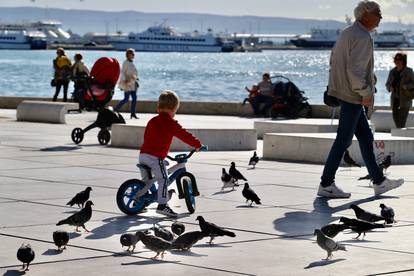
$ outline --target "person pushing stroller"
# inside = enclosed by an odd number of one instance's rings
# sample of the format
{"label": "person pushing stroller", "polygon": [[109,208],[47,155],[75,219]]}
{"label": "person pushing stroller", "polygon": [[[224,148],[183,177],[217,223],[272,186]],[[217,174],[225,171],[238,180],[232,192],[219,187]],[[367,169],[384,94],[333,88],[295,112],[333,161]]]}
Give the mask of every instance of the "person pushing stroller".
{"label": "person pushing stroller", "polygon": [[[166,90],[161,93],[158,100],[157,109],[158,115],[152,118],[148,123],[145,129],[143,144],[140,149],[139,162],[150,167],[155,177],[155,180],[158,184],[158,205],[156,212],[176,219],[177,215],[168,205],[168,176],[166,166],[164,162],[170,148],[174,136],[178,138],[187,144],[193,147],[198,151],[202,146],[200,140],[195,137],[181,126],[177,121],[173,119],[179,107],[179,97],[172,91]],[[150,187],[144,187],[137,195],[138,198],[145,194]]]}

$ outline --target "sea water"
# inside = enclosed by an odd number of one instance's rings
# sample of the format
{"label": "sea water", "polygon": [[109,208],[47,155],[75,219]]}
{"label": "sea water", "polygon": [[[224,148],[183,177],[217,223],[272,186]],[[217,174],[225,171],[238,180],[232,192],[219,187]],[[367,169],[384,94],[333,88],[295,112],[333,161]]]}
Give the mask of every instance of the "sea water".
{"label": "sea water", "polygon": [[[161,91],[166,89],[175,90],[183,101],[241,102],[247,94],[243,87],[252,85],[260,81],[263,73],[268,72],[272,75],[281,75],[288,78],[297,85],[299,89],[304,91],[311,104],[321,104],[328,79],[329,62],[330,50],[277,50],[249,53],[136,53],[134,62],[139,72],[140,86],[138,93],[138,99],[155,100]],[[38,51],[22,50],[0,50],[0,96],[11,96],[52,97],[55,89],[50,86],[50,82],[53,77],[53,70],[52,61],[56,55],[54,50],[42,50]],[[375,72],[378,78],[376,101],[376,105],[389,105],[389,94],[384,87],[389,71],[393,66],[393,56],[397,51],[375,50]],[[117,58],[121,64],[125,58],[124,52],[112,51],[85,51],[78,51],[83,55],[85,64],[90,68],[97,59],[104,56]],[[414,51],[408,51],[408,66],[413,67],[414,63]],[[123,92],[115,88],[114,100],[123,98]],[[68,56],[72,58],[77,51],[67,51]],[[71,84],[69,92],[74,90]],[[274,81],[280,80],[276,77]]]}

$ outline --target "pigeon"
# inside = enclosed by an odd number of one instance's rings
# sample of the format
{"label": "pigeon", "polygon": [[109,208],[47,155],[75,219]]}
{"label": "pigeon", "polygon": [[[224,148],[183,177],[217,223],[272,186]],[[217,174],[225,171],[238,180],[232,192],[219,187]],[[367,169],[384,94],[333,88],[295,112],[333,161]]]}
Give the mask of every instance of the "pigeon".
{"label": "pigeon", "polygon": [[91,219],[92,213],[92,207],[90,206],[94,205],[91,201],[87,201],[84,208],[82,209],[78,212],[72,215],[65,219],[60,221],[56,224],[57,226],[65,224],[68,224],[76,227],[75,231],[79,233],[79,231],[78,227],[81,226],[86,232],[90,231],[86,229],[85,224],[85,223]]}
{"label": "pigeon", "polygon": [[347,251],[344,245],[339,244],[329,237],[322,233],[322,231],[318,229],[316,229],[315,228],[314,235],[318,236],[316,241],[319,246],[320,247],[327,252],[327,258],[324,260],[329,260],[333,256],[332,252],[340,250],[345,251]]}
{"label": "pigeon", "polygon": [[378,165],[380,168],[386,172],[386,170],[390,167],[392,163],[391,159],[391,155],[387,155]]}
{"label": "pigeon", "polygon": [[363,232],[363,237],[365,237],[367,231],[369,231],[378,228],[385,228],[383,224],[372,223],[356,219],[350,219],[345,217],[341,217],[339,222],[341,222],[348,226],[348,228],[357,233],[358,233],[358,236],[353,239],[358,239]]}
{"label": "pigeon", "polygon": [[[24,271],[28,271],[30,263],[34,260],[35,256],[35,253],[32,248],[30,244],[29,243],[27,244],[22,244],[20,248],[18,249],[17,254],[17,259],[23,263],[22,270]],[[25,267],[25,263],[26,265],[26,270]]]}
{"label": "pigeon", "polygon": [[247,181],[247,180],[236,168],[235,162],[231,162],[231,167],[230,165],[229,173],[233,178],[235,182],[238,182],[239,179],[241,179],[245,181]]}
{"label": "pigeon", "polygon": [[242,194],[246,199],[246,203],[248,203],[248,201],[251,201],[250,205],[251,207],[254,201],[257,205],[261,204],[260,199],[254,191],[250,188],[248,183],[246,182],[243,189]]}
{"label": "pigeon", "polygon": [[379,216],[375,214],[365,210],[361,208],[358,205],[352,204],[351,203],[350,208],[354,210],[356,217],[361,220],[369,222],[375,222],[383,220],[386,220],[381,216]]}
{"label": "pigeon", "polygon": [[229,174],[226,172],[225,168],[222,168],[222,174],[221,178],[223,185],[221,189],[223,192],[224,188],[226,188],[231,187],[234,191],[234,187],[239,185],[235,183],[235,179]]}
{"label": "pigeon", "polygon": [[[120,240],[122,247],[127,246],[128,246],[127,251],[130,252],[134,252],[134,250],[138,241],[139,241],[139,235],[137,231],[135,234],[128,233],[124,234],[121,235]],[[132,246],[132,250],[131,248]]]}
{"label": "pigeon", "polygon": [[225,229],[214,224],[206,221],[205,220],[202,216],[199,216],[195,219],[199,221],[199,225],[201,230],[205,236],[210,236],[210,239],[209,244],[212,244],[213,240],[216,236],[226,236],[233,237],[237,236],[233,232],[226,230]]}
{"label": "pigeon", "polygon": [[192,231],[183,234],[173,241],[171,249],[187,251],[189,251],[192,246],[200,240],[205,237],[204,233],[200,231]]}
{"label": "pigeon", "polygon": [[152,228],[151,229],[153,230],[156,237],[159,237],[167,241],[172,241],[174,239],[174,235],[168,230],[162,227],[158,226],[154,224]]}
{"label": "pigeon", "polygon": [[323,234],[331,238],[333,238],[338,234],[344,230],[349,228],[348,225],[344,224],[329,224],[324,226],[319,230],[321,230]]}
{"label": "pigeon", "polygon": [[394,223],[395,221],[394,217],[395,215],[393,208],[389,207],[388,207],[384,204],[380,204],[381,212],[381,216],[385,219],[385,223],[390,224]]}
{"label": "pigeon", "polygon": [[185,225],[181,223],[175,221],[171,226],[171,229],[174,234],[178,236],[182,235],[185,231]]}
{"label": "pigeon", "polygon": [[68,244],[69,239],[69,235],[66,231],[60,230],[56,230],[58,231],[53,232],[53,238],[54,244],[59,248],[57,249],[60,253],[60,251],[63,251],[63,249],[66,249],[66,245]]}
{"label": "pigeon", "polygon": [[152,259],[156,260],[161,253],[161,258],[163,258],[166,250],[170,249],[172,245],[171,242],[167,241],[163,239],[149,234],[148,232],[138,231],[137,234],[139,238],[146,247],[152,251],[156,252],[156,254]]}
{"label": "pigeon", "polygon": [[343,157],[344,162],[350,167],[357,167],[362,168],[360,167],[362,166],[357,163],[352,159],[348,150],[346,150]]}
{"label": "pigeon", "polygon": [[254,169],[256,164],[259,162],[259,156],[258,158],[257,154],[255,150],[254,153],[252,157],[250,158],[249,163],[248,165],[250,166],[254,166],[251,168]]}
{"label": "pigeon", "polygon": [[76,204],[79,208],[83,208],[85,203],[89,198],[90,196],[90,192],[92,189],[91,187],[87,187],[85,190],[78,193],[69,201],[66,205],[72,206]]}

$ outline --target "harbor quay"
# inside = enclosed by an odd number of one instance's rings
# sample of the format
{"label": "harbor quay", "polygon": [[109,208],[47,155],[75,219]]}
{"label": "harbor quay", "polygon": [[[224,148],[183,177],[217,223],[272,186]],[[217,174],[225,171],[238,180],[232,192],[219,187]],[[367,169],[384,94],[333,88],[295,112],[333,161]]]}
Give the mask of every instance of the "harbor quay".
{"label": "harbor quay", "polygon": [[[411,234],[413,230],[414,218],[412,214],[414,172],[412,163],[392,164],[386,172],[392,178],[404,177],[405,185],[377,198],[368,180],[357,181],[367,174],[366,168],[340,166],[335,182],[345,190],[353,193],[350,199],[327,200],[316,196],[324,162],[292,161],[265,157],[265,140],[257,139],[255,149],[241,150],[214,150],[196,153],[188,161],[187,168],[196,178],[200,196],[196,197],[196,211],[189,215],[184,200],[173,194],[170,204],[179,214],[177,221],[185,225],[186,232],[200,230],[197,215],[233,233],[236,237],[216,237],[210,246],[208,237],[200,240],[188,251],[168,250],[162,259],[153,260],[154,253],[139,241],[133,253],[120,245],[120,235],[152,228],[154,224],[169,229],[174,221],[156,213],[156,204],[149,205],[146,212],[131,216],[126,215],[117,207],[116,194],[121,184],[127,180],[141,178],[137,166],[139,147],[116,147],[110,143],[101,146],[97,139],[99,129],[95,128],[85,133],[82,143],[76,144],[71,140],[71,133],[76,127],[84,128],[96,120],[97,112],[68,113],[64,124],[18,121],[16,108],[1,108],[0,114],[0,210],[2,219],[0,225],[0,275],[22,275],[21,264],[16,257],[17,248],[29,242],[36,255],[25,275],[110,275],[138,273],[148,275],[266,275],[380,275],[413,273],[414,238]],[[363,239],[354,239],[357,234],[347,229],[333,238],[345,246],[347,251],[335,251],[333,258],[326,261],[326,253],[315,243],[314,230],[330,223],[337,223],[341,217],[356,218],[349,206],[354,204],[379,215],[381,203],[394,207],[397,222],[382,229],[368,232]],[[198,126],[207,129],[255,129],[256,124],[270,120],[237,115],[188,114],[180,113],[175,117],[185,128],[192,129]],[[67,225],[56,226],[57,222],[79,211],[78,207],[65,205],[71,198],[87,187],[91,187],[92,216],[85,226],[91,232],[75,232],[75,227]],[[239,181],[240,187],[222,189],[222,168],[228,169],[233,161],[260,198],[262,204],[249,206],[242,194],[244,181]],[[53,242],[52,233],[57,230],[68,231],[70,239],[65,250],[58,251]],[[124,113],[127,126],[142,127],[156,114],[138,112],[139,120],[132,120]],[[299,150],[320,150],[311,143],[304,149],[292,139],[283,146],[292,145],[292,155],[298,155]],[[253,170],[248,164],[254,150],[261,158]],[[328,118],[311,119],[315,125],[332,121]],[[225,134],[223,139],[231,140],[239,138]],[[306,125],[301,118],[296,123]]]}

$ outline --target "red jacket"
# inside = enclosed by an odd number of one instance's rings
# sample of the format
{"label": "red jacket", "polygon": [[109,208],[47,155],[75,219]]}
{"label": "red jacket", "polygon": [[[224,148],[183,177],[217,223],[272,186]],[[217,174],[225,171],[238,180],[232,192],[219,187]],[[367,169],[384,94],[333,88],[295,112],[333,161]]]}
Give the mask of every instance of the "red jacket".
{"label": "red jacket", "polygon": [[140,153],[144,153],[159,157],[159,158],[164,159],[168,153],[174,136],[176,137],[185,143],[195,148],[198,148],[202,146],[200,141],[190,133],[181,126],[177,121],[172,118],[165,112],[161,112],[158,116],[153,117],[148,123],[145,130],[144,137],[144,142],[140,149]]}

